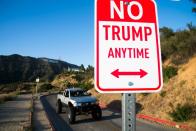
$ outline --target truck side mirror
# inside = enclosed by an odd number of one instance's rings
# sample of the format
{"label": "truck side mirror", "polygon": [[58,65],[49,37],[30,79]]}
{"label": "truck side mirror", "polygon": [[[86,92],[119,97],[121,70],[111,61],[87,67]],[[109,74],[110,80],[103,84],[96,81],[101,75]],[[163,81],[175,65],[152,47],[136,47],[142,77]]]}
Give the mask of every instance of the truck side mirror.
{"label": "truck side mirror", "polygon": [[67,92],[65,93],[64,94],[65,97],[69,97],[69,92]]}

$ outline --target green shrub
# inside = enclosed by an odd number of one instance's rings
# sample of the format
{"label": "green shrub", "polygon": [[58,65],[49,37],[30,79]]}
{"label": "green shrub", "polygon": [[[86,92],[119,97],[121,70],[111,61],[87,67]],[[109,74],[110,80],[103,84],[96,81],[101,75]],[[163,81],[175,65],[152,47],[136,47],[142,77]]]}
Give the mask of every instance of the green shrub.
{"label": "green shrub", "polygon": [[80,81],[84,80],[85,76],[85,74],[83,73],[79,73],[77,74],[71,78],[78,80],[76,81]]}
{"label": "green shrub", "polygon": [[173,119],[174,121],[179,122],[184,122],[190,119],[191,117],[191,113],[192,115],[193,110],[192,106],[191,106],[187,104],[182,106],[178,105],[177,108],[173,112],[169,114]]}
{"label": "green shrub", "polygon": [[46,92],[54,88],[55,87],[50,84],[44,84],[42,85],[38,88],[38,92]]}
{"label": "green shrub", "polygon": [[166,82],[171,78],[176,75],[177,75],[177,68],[173,67],[174,66],[169,66],[163,69],[163,77],[165,82]]}
{"label": "green shrub", "polygon": [[82,88],[86,90],[88,90],[94,87],[94,85],[90,83],[87,82],[87,83],[82,82],[82,83],[77,84],[77,87]]}
{"label": "green shrub", "polygon": [[162,56],[163,60],[170,59],[171,57],[172,63],[173,63],[177,65],[187,62],[195,53],[196,51],[196,30],[196,26],[191,23],[189,24],[187,24],[188,29],[180,30],[179,30],[175,32],[171,29],[166,27],[161,28],[160,30],[161,42],[161,46]]}
{"label": "green shrub", "polygon": [[2,103],[7,101],[11,101],[15,98],[17,97],[18,93],[19,92],[12,92],[14,93],[5,94],[1,94],[0,97],[0,103]]}
{"label": "green shrub", "polygon": [[147,96],[151,93],[140,93],[144,96]]}
{"label": "green shrub", "polygon": [[161,97],[165,97],[166,93],[166,91],[161,91],[160,95]]}

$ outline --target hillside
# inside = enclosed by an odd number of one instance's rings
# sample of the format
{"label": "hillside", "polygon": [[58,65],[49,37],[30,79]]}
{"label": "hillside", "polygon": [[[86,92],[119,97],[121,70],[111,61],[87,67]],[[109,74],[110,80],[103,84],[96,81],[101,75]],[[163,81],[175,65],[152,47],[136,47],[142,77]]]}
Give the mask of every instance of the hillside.
{"label": "hillside", "polygon": [[73,64],[68,63],[63,61],[50,59],[46,58],[36,58],[23,56],[15,54],[14,55],[6,56],[0,56],[0,84],[10,83],[19,82],[29,82],[36,81],[34,80],[38,77],[40,77],[41,80],[45,81],[49,81],[53,79],[55,75],[59,74],[68,69],[68,67],[71,68],[78,68],[78,66]]}
{"label": "hillside", "polygon": [[178,75],[175,76],[166,83],[165,83],[163,88],[161,92],[156,94],[148,94],[146,95],[142,94],[138,94],[137,97],[137,102],[141,104],[142,108],[141,113],[146,114],[152,114],[152,115],[157,117],[166,119],[173,120],[173,118],[170,114],[176,111],[177,107],[181,107],[186,106],[192,109],[188,114],[190,114],[190,121],[192,125],[196,125],[196,92],[196,63],[196,56],[195,56],[188,61],[188,63],[181,65],[178,70]]}
{"label": "hillside", "polygon": [[[191,24],[187,24],[187,29],[179,30],[175,32],[170,28],[164,27],[160,29],[161,43],[163,70],[164,85],[162,91],[158,93],[147,93],[137,94],[137,110],[140,113],[160,118],[174,121],[179,122],[183,122],[187,123],[192,127],[196,128],[196,66],[196,53],[195,55],[196,47],[196,27]],[[63,89],[70,86],[76,86],[81,87],[86,89],[90,89],[90,92],[99,99],[101,103],[105,104],[107,106],[119,111],[121,108],[121,94],[101,94],[97,92],[92,84],[93,82],[93,70],[92,67],[90,72],[85,72],[87,71],[76,73],[69,72],[56,76],[52,83],[52,84],[59,87]]]}
{"label": "hillside", "polygon": [[94,69],[93,67],[89,65],[86,69],[84,68],[80,68],[80,70],[81,71],[77,72],[70,71],[62,73],[56,76],[51,83],[53,86],[58,87],[62,90],[68,87],[79,87],[83,88],[87,90],[93,88],[94,84],[93,78],[94,74]]}
{"label": "hillside", "polygon": [[[186,106],[191,109],[187,114],[190,115],[188,120],[187,123],[192,127],[196,128],[196,75],[196,56],[192,58],[187,62],[188,63],[179,66],[177,75],[172,78],[166,83],[164,83],[164,87],[160,93],[146,94],[147,93],[141,94],[137,94],[137,105],[141,105],[139,112],[140,113],[148,115],[151,115],[155,117],[171,120],[173,120],[173,117],[169,114],[174,113],[178,106],[181,107],[186,107]],[[116,108],[114,109],[120,110],[121,106],[121,94],[102,94],[98,93],[94,88],[90,90],[92,94],[98,98],[99,98],[100,102],[105,104],[109,107]]]}

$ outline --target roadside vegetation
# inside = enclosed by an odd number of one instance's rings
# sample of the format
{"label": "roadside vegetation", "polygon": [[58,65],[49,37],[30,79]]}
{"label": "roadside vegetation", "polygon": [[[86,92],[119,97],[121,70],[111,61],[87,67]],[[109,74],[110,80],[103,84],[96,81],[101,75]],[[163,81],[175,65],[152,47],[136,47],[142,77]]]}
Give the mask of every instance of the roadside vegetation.
{"label": "roadside vegetation", "polygon": [[[180,30],[175,31],[168,27],[164,27],[160,29],[161,44],[162,55],[163,69],[163,73],[164,85],[162,90],[158,93],[145,93],[137,94],[137,101],[142,107],[139,113],[153,116],[159,118],[170,120],[178,122],[184,122],[188,123],[191,127],[196,128],[196,92],[195,88],[196,86],[196,72],[195,68],[196,62],[196,27],[189,22],[186,29]],[[101,101],[107,105],[111,105],[115,102],[115,107],[120,107],[121,95],[119,94],[100,94],[92,88],[91,93],[97,97]]]}
{"label": "roadside vegetation", "polygon": [[188,23],[186,29],[174,31],[170,28],[164,27],[160,29],[161,45],[162,54],[163,68],[163,73],[164,85],[162,91],[159,93],[147,94],[149,95],[139,94],[137,96],[137,101],[141,104],[143,108],[142,107],[141,113],[165,119],[172,120],[178,122],[184,122],[188,123],[191,127],[196,128],[196,118],[195,114],[196,100],[196,95],[195,91],[196,83],[196,78],[195,80],[196,72],[195,68],[196,62],[196,26],[192,25],[192,23]]}
{"label": "roadside vegetation", "polygon": [[188,23],[190,24],[187,24],[187,29],[181,30],[179,30],[175,32],[170,28],[166,27],[164,27],[160,29],[161,39],[161,47],[163,63],[166,60],[170,59],[173,64],[178,65],[185,63],[192,57],[195,55],[196,49],[196,25],[195,27],[192,23]]}
{"label": "roadside vegetation", "polygon": [[32,90],[35,85],[34,83],[24,83],[16,82],[18,83],[2,84],[0,86],[0,103],[7,102],[5,101],[10,101],[16,98],[17,96],[17,95],[25,93],[32,93]]}
{"label": "roadside vegetation", "polygon": [[[57,88],[49,83],[41,83],[43,84],[39,84],[38,87],[38,92],[50,92],[58,90],[57,89]],[[34,92],[35,94],[35,90],[34,88]]]}
{"label": "roadside vegetation", "polygon": [[24,93],[22,92],[26,93],[24,92],[28,93],[31,93],[32,92],[32,88],[35,87],[36,84],[32,82],[25,83],[19,82],[15,83],[5,84],[0,84],[0,94],[16,92],[19,92]]}
{"label": "roadside vegetation", "polygon": [[182,106],[178,105],[177,107],[174,111],[170,113],[170,115],[173,119],[174,121],[179,122],[185,122],[191,119],[194,107],[191,105],[189,105],[187,104]]}
{"label": "roadside vegetation", "polygon": [[81,64],[80,69],[78,72],[70,71],[65,72],[56,76],[56,78],[52,81],[52,85],[60,88],[58,89],[60,90],[64,90],[65,88],[74,87],[79,87],[84,89],[87,90],[94,88],[94,83],[93,79],[94,75],[94,67],[90,66],[90,65],[85,69],[83,65],[82,66]]}
{"label": "roadside vegetation", "polygon": [[171,77],[172,79],[172,77],[177,75],[177,68],[176,68],[172,66],[166,66],[168,67],[164,67],[163,70],[163,76],[164,82],[168,82]]}
{"label": "roadside vegetation", "polygon": [[18,94],[19,96],[19,92],[11,92],[13,93],[4,94],[0,94],[0,104],[7,101],[10,101],[17,97]]}

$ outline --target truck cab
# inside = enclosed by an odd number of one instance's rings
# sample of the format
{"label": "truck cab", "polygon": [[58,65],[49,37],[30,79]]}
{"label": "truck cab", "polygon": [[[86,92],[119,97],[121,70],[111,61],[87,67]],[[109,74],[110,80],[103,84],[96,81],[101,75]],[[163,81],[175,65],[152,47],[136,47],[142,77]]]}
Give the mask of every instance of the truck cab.
{"label": "truck cab", "polygon": [[62,112],[62,108],[64,107],[66,108],[66,112],[68,116],[69,122],[70,124],[74,123],[77,115],[87,114],[91,114],[94,119],[97,120],[101,119],[102,115],[102,112],[100,107],[99,104],[98,100],[94,97],[93,97],[88,93],[84,90],[80,88],[67,88],[69,89],[64,89],[66,90],[62,92],[57,95],[57,100],[56,109],[57,113],[61,113]]}

